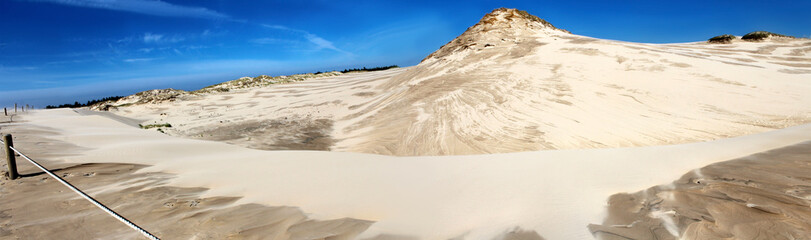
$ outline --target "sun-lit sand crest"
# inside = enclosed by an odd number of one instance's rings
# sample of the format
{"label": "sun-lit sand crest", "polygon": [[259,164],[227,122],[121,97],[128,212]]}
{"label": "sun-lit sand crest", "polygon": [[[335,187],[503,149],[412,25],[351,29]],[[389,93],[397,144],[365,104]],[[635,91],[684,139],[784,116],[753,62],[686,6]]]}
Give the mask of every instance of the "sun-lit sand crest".
{"label": "sun-lit sand crest", "polygon": [[806,103],[811,102],[811,86],[807,81],[811,68],[811,40],[778,38],[761,42],[736,41],[731,44],[686,43],[682,44],[644,44],[602,40],[570,34],[516,12],[502,11],[490,15],[416,66],[391,71],[325,77],[263,88],[238,89],[216,94],[177,96],[184,100],[131,106],[111,111],[120,115],[146,120],[145,124],[171,123],[170,135],[223,141],[252,148],[273,150],[302,149],[371,153],[403,156],[476,154],[542,150],[648,146],[706,141],[750,134],[807,123],[811,115]]}
{"label": "sun-lit sand crest", "polygon": [[[149,165],[137,172],[164,172],[173,176],[164,180],[168,186],[209,188],[201,197],[241,196],[234,204],[258,203],[273,206],[298,206],[309,218],[323,220],[349,218],[371,222],[332,226],[338,238],[500,239],[537,234],[547,239],[583,239],[650,232],[674,239],[712,228],[716,237],[749,236],[744,232],[713,226],[712,210],[696,210],[694,214],[705,216],[699,225],[688,225],[697,218],[684,218],[679,198],[698,186],[680,182],[655,188],[663,194],[626,194],[670,182],[707,165],[811,141],[811,83],[811,40],[774,37],[760,42],[647,44],[602,40],[575,35],[519,10],[498,9],[416,66],[376,72],[309,76],[305,80],[262,87],[251,87],[196,93],[165,91],[128,97],[117,102],[99,106],[110,113],[66,110],[39,111],[23,117],[27,121],[17,129],[49,129],[48,141],[69,142],[83,148],[74,155],[52,157],[72,163],[131,163]],[[645,209],[643,218],[624,211],[633,199],[653,199],[670,205]],[[729,196],[737,203],[717,205],[753,208],[767,202]],[[771,194],[809,205],[807,194],[767,192]],[[121,183],[99,192],[116,192],[139,183]],[[138,124],[158,124],[165,133],[137,128]],[[788,220],[808,219],[808,208]],[[290,229],[281,228],[281,238],[291,238]],[[803,168],[801,159],[786,168]],[[807,178],[789,184],[809,184]]]}

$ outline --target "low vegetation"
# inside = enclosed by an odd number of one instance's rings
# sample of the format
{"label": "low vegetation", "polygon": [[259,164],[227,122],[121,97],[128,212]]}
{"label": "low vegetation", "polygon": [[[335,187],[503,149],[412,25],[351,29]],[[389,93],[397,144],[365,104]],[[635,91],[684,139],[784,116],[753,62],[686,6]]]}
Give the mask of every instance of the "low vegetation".
{"label": "low vegetation", "polygon": [[387,70],[393,68],[397,68],[400,66],[396,65],[391,65],[389,66],[384,66],[380,67],[368,68],[364,67],[359,69],[357,68],[349,69],[345,69],[340,72],[342,73],[357,72],[361,72],[378,71]]}
{"label": "low vegetation", "polygon": [[345,69],[341,71],[321,72],[298,74],[283,76],[274,76],[262,75],[255,77],[243,77],[238,79],[217,84],[205,87],[190,93],[194,93],[228,92],[235,89],[240,89],[256,87],[262,87],[270,85],[302,81],[308,79],[319,77],[325,77],[336,76],[342,73],[380,71],[400,67],[396,65],[391,65],[387,66],[368,68],[367,67],[359,68]]}
{"label": "low vegetation", "polygon": [[733,35],[727,34],[723,35],[721,35],[713,37],[708,40],[708,43],[714,43],[727,44],[732,42],[732,41],[737,38]]}
{"label": "low vegetation", "polygon": [[[189,92],[173,89],[159,89],[146,91],[137,93],[128,97],[118,96],[104,98],[96,100],[92,100],[85,103],[64,104],[56,106],[49,105],[45,108],[73,108],[94,105],[95,110],[99,110],[106,111],[112,107],[122,107],[137,104],[171,101],[182,96],[208,93],[229,92],[230,90],[269,86],[270,85],[302,81],[308,79],[320,77],[328,77],[340,75],[341,73],[379,71],[400,67],[396,65],[369,68],[365,67],[361,68],[344,69],[343,71],[319,72],[313,73],[297,74],[285,76],[274,76],[262,75],[255,77],[245,77],[205,87],[201,89]],[[123,98],[124,103],[120,103],[116,105],[102,103],[106,102],[115,102]]]}
{"label": "low vegetation", "polygon": [[141,129],[146,129],[157,128],[156,130],[161,133],[167,134],[166,133],[162,128],[171,128],[172,126],[172,125],[168,123],[164,123],[162,124],[153,124],[143,125],[139,124],[139,127],[143,128]]}
{"label": "low vegetation", "polygon": [[168,128],[172,127],[172,125],[168,123],[165,123],[161,124],[153,124],[143,125],[139,124],[139,128],[140,127],[143,129],[159,128],[159,129],[163,127]]}
{"label": "low vegetation", "polygon": [[760,41],[766,39],[770,37],[778,37],[793,38],[795,37],[764,31],[755,31],[757,32],[752,32],[745,35],[741,38],[741,39],[749,41]]}
{"label": "low vegetation", "polygon": [[122,96],[110,96],[112,97],[107,97],[99,99],[90,100],[85,103],[74,102],[73,104],[62,104],[57,106],[51,105],[49,105],[45,107],[46,109],[65,108],[76,108],[88,106],[99,103],[103,102],[112,101],[116,101],[124,97]]}
{"label": "low vegetation", "polygon": [[244,77],[234,80],[213,85],[191,92],[193,93],[228,92],[235,89],[241,89],[257,87],[261,87],[276,84],[295,82],[317,77],[326,77],[339,75],[341,73],[335,72],[329,72],[323,73],[319,72],[315,73],[298,74],[286,76],[279,76],[273,77],[266,75],[262,75],[255,77]]}

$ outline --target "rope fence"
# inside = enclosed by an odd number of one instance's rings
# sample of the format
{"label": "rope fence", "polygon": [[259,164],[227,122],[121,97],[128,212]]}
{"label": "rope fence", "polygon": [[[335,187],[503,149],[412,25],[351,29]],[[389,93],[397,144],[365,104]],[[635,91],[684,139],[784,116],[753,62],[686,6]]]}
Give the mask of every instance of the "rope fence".
{"label": "rope fence", "polygon": [[50,176],[58,181],[93,204],[94,205],[118,220],[141,234],[151,240],[158,240],[160,239],[112,210],[66,181],[44,167],[15,148],[13,146],[12,136],[10,134],[6,134],[0,142],[4,143],[7,156],[9,171],[9,178],[13,180],[19,177],[16,167],[16,160],[14,151],[22,157],[27,160]]}

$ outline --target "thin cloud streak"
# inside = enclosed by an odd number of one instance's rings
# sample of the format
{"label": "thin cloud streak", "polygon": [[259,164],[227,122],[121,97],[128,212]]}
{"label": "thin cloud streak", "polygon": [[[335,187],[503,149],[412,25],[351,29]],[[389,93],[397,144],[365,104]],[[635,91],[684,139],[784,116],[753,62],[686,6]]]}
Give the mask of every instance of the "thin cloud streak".
{"label": "thin cloud streak", "polygon": [[156,42],[160,40],[163,36],[163,35],[147,33],[145,33],[143,37],[143,41],[147,43],[152,42]]}
{"label": "thin cloud streak", "polygon": [[258,39],[254,39],[248,40],[252,43],[257,44],[267,45],[272,44],[297,44],[301,42],[302,41],[286,39],[270,38],[259,38]]}
{"label": "thin cloud streak", "polygon": [[[228,15],[202,7],[181,6],[157,0],[27,0],[31,2],[45,2],[80,7],[104,9],[129,12],[158,16],[175,17],[185,17],[226,20],[235,22],[248,23],[244,20],[233,19]],[[295,29],[280,25],[262,24],[258,25],[272,29],[289,31],[299,33],[308,41],[316,45],[316,50],[328,49],[351,55],[351,53],[338,48],[331,42],[307,31]],[[144,43],[152,43],[169,40],[169,42],[176,42],[184,40],[175,38],[169,39],[165,39],[162,35],[146,33],[143,37]]]}
{"label": "thin cloud streak", "polygon": [[7,66],[0,64],[0,72],[4,72],[21,71],[26,71],[35,70],[39,69],[39,67],[31,66]]}
{"label": "thin cloud streak", "polygon": [[142,62],[147,62],[152,61],[157,59],[159,58],[132,58],[128,59],[125,59],[121,61],[129,63]]}
{"label": "thin cloud streak", "polygon": [[312,34],[308,34],[305,36],[307,40],[314,44],[318,46],[319,49],[324,49],[324,48],[333,50],[342,51],[334,46],[333,43],[316,35]]}
{"label": "thin cloud streak", "polygon": [[338,48],[334,46],[332,42],[318,36],[307,31],[303,30],[290,28],[285,26],[277,25],[263,24],[259,24],[260,26],[271,29],[282,30],[298,33],[308,41],[316,46],[315,50],[328,49],[351,55],[351,53]]}
{"label": "thin cloud streak", "polygon": [[164,35],[160,34],[145,33],[142,38],[143,42],[146,43],[158,43],[165,42],[174,43],[179,42],[185,40],[185,38],[177,36],[169,37],[164,37]]}
{"label": "thin cloud streak", "polygon": [[212,19],[232,20],[229,16],[203,7],[194,7],[177,5],[161,1],[153,0],[28,0],[31,2],[43,2],[80,7],[104,9],[121,11],[137,13],[149,15],[169,17],[186,17]]}

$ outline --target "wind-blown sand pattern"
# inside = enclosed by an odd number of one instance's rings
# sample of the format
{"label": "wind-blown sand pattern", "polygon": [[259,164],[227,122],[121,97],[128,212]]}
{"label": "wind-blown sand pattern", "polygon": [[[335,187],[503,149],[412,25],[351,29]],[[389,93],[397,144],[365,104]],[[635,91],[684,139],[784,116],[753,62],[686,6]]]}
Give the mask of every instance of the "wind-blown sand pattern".
{"label": "wind-blown sand pattern", "polygon": [[590,230],[598,237],[604,239],[807,239],[811,236],[811,141],[798,144],[730,161],[713,164],[690,172],[671,184],[654,187],[632,194],[619,194],[611,196],[609,200],[609,214],[603,225],[589,225]]}
{"label": "wind-blown sand pattern", "polygon": [[[700,143],[630,148],[541,151],[483,155],[402,157],[353,153],[317,151],[268,151],[249,149],[225,143],[172,137],[153,130],[144,130],[101,115],[82,115],[70,110],[52,110],[33,113],[24,117],[28,122],[20,126],[32,129],[53,128],[56,133],[44,135],[52,142],[68,141],[84,149],[76,155],[56,157],[52,160],[76,164],[121,162],[147,166],[138,172],[161,172],[173,175],[162,183],[166,186],[186,188],[207,188],[198,198],[242,197],[230,206],[255,203],[270,206],[297,206],[311,219],[330,220],[347,218],[375,222],[356,238],[363,239],[385,236],[404,236],[421,239],[445,239],[459,237],[466,239],[499,239],[515,230],[534,232],[547,239],[582,239],[591,237],[588,224],[602,223],[607,197],[619,192],[634,192],[657,183],[667,183],[696,168],[715,163],[811,140],[811,124],[740,137]],[[151,202],[139,202],[142,209],[152,209],[161,205]],[[173,225],[156,226],[158,232]]]}
{"label": "wind-blown sand pattern", "polygon": [[[811,39],[771,38],[760,42],[648,44],[603,40],[575,35],[523,12],[499,8],[416,66],[375,72],[317,75],[282,84],[277,78],[241,79],[199,92],[159,90],[138,94],[98,108],[110,110],[103,113],[63,109],[32,112],[21,117],[27,122],[1,126],[0,132],[14,131],[31,135],[30,146],[61,146],[47,149],[69,149],[68,154],[41,156],[67,173],[123,171],[126,176],[99,177],[99,182],[120,182],[117,186],[96,193],[145,212],[134,216],[156,232],[179,237],[193,237],[179,225],[189,224],[204,237],[303,239],[501,239],[677,238],[692,239],[761,236],[791,236],[802,238],[809,228],[801,222],[810,218],[807,188],[811,133]],[[26,224],[17,224],[22,204],[0,209],[0,225],[18,235],[30,237],[43,222],[24,218]],[[0,191],[27,192],[37,179],[1,182]],[[146,193],[121,200],[128,187]],[[190,205],[199,198],[196,208],[167,208],[162,204]],[[99,217],[78,210],[69,216]],[[170,220],[148,224],[162,214]],[[163,126],[141,130],[136,124]],[[234,223],[218,223],[223,218]]]}
{"label": "wind-blown sand pattern", "polygon": [[169,135],[223,141],[251,148],[274,150],[284,149],[325,150],[405,156],[474,154],[561,149],[606,148],[662,145],[706,141],[762,132],[811,122],[811,86],[808,82],[811,72],[811,40],[774,38],[763,42],[736,41],[731,44],[688,43],[680,44],[645,44],[603,40],[574,35],[518,13],[505,10],[486,15],[482,21],[414,67],[371,73],[353,73],[261,88],[188,96],[182,100],[126,107],[114,113],[140,119],[147,123],[172,123]]}

